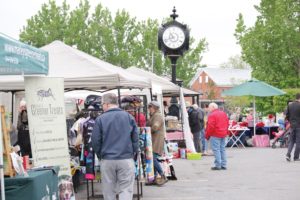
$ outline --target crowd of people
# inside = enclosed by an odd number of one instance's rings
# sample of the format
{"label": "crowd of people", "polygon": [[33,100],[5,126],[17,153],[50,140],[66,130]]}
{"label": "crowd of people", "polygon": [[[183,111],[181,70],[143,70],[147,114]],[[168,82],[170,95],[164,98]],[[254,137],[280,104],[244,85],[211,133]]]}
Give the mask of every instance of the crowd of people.
{"label": "crowd of people", "polygon": [[[154,181],[148,184],[162,186],[168,182],[163,169],[159,162],[159,158],[164,154],[165,134],[164,119],[160,110],[161,108],[165,113],[171,110],[165,103],[163,109],[157,101],[151,101],[147,106],[150,115],[148,120],[142,113],[136,114],[129,106],[124,109],[119,108],[118,103],[118,98],[114,93],[109,93],[102,96],[102,106],[104,113],[100,115],[96,118],[91,140],[93,149],[101,163],[102,184],[104,199],[115,199],[117,192],[120,200],[132,199],[133,195],[133,188],[135,177],[135,165],[134,160],[139,150],[138,126],[149,126],[151,129],[152,145],[153,151]],[[191,105],[187,104],[188,120],[190,126],[196,152],[206,155],[209,143],[215,159],[211,170],[227,170],[227,161],[225,145],[228,132],[229,120],[233,120],[242,121],[240,109],[236,109],[234,114],[230,116],[218,107],[217,103],[211,103],[202,109],[197,104]],[[295,145],[293,157],[293,161],[299,161],[300,145],[300,93],[296,95],[296,100],[288,103],[286,111],[286,119],[290,124],[291,129],[289,137],[288,150],[286,156],[286,161],[291,161],[292,153]],[[31,155],[27,113],[25,101],[21,101],[18,119],[18,143],[20,146],[22,155]],[[253,126],[254,117],[253,115],[253,110],[250,110],[246,118],[249,127]],[[172,111],[176,115],[179,113]]]}
{"label": "crowd of people", "polygon": [[[114,93],[109,93],[104,95],[103,94],[102,103],[104,113],[97,117],[92,135],[92,146],[99,160],[100,160],[103,190],[104,199],[111,200],[115,199],[117,193],[119,196],[119,200],[125,200],[132,199],[133,195],[134,173],[135,169],[134,160],[135,156],[138,152],[138,145],[139,141],[138,134],[138,128],[135,119],[130,112],[127,112],[120,108],[118,108],[118,98]],[[152,184],[161,186],[168,181],[158,160],[158,157],[162,156],[164,149],[164,141],[165,137],[164,128],[164,123],[163,118],[160,112],[160,104],[156,101],[152,101],[147,105],[150,113],[150,118],[146,125],[151,127],[154,171],[155,178]]]}

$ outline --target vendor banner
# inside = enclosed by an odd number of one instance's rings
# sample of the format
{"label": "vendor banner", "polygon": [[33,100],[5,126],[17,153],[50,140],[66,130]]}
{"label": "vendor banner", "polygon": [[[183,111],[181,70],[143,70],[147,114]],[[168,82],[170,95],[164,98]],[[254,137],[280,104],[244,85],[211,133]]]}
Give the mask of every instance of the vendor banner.
{"label": "vendor banner", "polygon": [[66,119],[64,101],[64,78],[34,77],[25,77],[25,98],[27,102],[27,109],[29,125],[30,138],[32,151],[33,161],[35,167],[46,166],[60,166],[59,175],[59,199],[75,199],[73,189],[70,168],[70,157],[69,155],[66,129]]}
{"label": "vendor banner", "polygon": [[39,74],[48,74],[48,52],[45,51],[26,44],[13,39],[0,33],[0,75],[6,75]]}

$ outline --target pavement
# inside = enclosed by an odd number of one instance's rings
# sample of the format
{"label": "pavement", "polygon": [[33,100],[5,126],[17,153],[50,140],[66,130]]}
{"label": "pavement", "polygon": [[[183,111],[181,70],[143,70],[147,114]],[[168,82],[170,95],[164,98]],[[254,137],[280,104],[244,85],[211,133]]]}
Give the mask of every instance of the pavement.
{"label": "pavement", "polygon": [[[286,148],[280,148],[274,149],[270,148],[227,148],[228,166],[228,170],[213,171],[210,169],[213,164],[214,156],[205,156],[200,160],[173,159],[173,163],[178,181],[168,181],[163,187],[153,186],[143,186],[143,193],[142,200],[234,200],[300,200],[300,161],[287,162],[285,159]],[[76,196],[76,199],[86,199],[86,185],[82,184]],[[99,182],[94,185],[95,190],[95,194],[101,193],[101,186]],[[93,200],[98,198],[89,198]]]}

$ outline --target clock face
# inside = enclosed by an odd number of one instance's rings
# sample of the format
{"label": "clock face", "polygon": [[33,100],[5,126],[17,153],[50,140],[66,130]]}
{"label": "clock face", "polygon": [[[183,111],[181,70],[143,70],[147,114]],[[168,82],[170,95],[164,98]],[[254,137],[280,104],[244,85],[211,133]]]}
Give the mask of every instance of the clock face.
{"label": "clock face", "polygon": [[172,49],[176,49],[180,47],[181,47],[185,40],[185,35],[183,31],[183,30],[176,26],[169,26],[164,32],[162,37],[163,41],[163,42],[168,48]]}

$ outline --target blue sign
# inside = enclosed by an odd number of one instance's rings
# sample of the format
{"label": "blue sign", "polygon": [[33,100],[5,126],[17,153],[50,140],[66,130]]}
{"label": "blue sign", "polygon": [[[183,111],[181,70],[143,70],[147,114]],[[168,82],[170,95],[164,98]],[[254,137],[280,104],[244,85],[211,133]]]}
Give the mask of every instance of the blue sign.
{"label": "blue sign", "polygon": [[19,75],[42,74],[48,74],[48,69],[49,61],[48,52],[20,42],[16,40],[10,38],[1,34],[0,35],[0,75]]}

